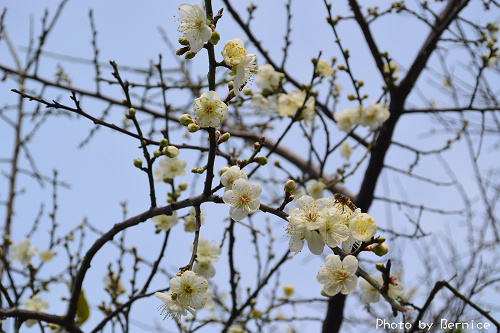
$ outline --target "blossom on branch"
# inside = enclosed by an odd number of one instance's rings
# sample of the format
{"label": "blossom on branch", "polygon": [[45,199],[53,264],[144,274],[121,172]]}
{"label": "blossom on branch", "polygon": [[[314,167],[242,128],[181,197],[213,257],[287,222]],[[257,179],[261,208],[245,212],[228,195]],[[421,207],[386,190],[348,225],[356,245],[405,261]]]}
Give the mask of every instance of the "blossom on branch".
{"label": "blossom on branch", "polygon": [[258,210],[260,206],[260,202],[258,199],[262,191],[262,188],[260,184],[249,184],[247,180],[241,178],[235,180],[231,190],[225,192],[223,196],[223,200],[227,205],[231,206],[230,213],[231,218],[236,221],[240,221],[247,217],[250,212],[254,212]]}
{"label": "blossom on branch", "polygon": [[362,214],[357,214],[353,217],[351,219],[349,223],[349,227],[351,231],[353,237],[357,240],[365,242],[369,242],[374,235],[376,234],[377,230],[377,226],[374,219],[370,215],[366,213],[360,213]]}
{"label": "blossom on branch", "polygon": [[342,262],[339,257],[333,254],[329,254],[326,258],[325,266],[320,268],[317,277],[318,282],[323,285],[321,293],[326,296],[331,297],[339,293],[346,295],[354,292],[357,286],[357,277],[355,274],[358,268],[358,261],[356,257],[350,255],[345,257]]}
{"label": "blossom on branch", "polygon": [[320,59],[317,64],[316,68],[321,77],[328,77],[332,75],[333,75],[334,71],[329,65],[327,61],[323,59]]}
{"label": "blossom on branch", "polygon": [[244,171],[241,170],[239,166],[232,166],[220,176],[222,185],[225,187],[225,191],[231,190],[233,185],[234,181],[238,179],[243,179],[248,180],[248,178]]}
{"label": "blossom on branch", "polygon": [[176,299],[179,304],[186,308],[201,309],[207,301],[206,294],[208,283],[205,278],[197,276],[197,274],[192,271],[185,271],[184,273],[179,273],[170,280],[169,286],[172,293],[176,295]]}
{"label": "blossom on branch", "polygon": [[259,72],[256,76],[255,80],[255,84],[262,90],[267,89],[271,90],[276,88],[280,81],[280,73],[276,71],[272,65],[268,64],[264,64],[259,66]]}
{"label": "blossom on branch", "polygon": [[12,245],[11,252],[11,262],[20,262],[25,268],[29,265],[32,257],[37,254],[37,247],[32,245],[28,238],[25,238],[18,243]]}
{"label": "blossom on branch", "polygon": [[281,94],[278,99],[278,109],[280,116],[285,117],[285,116],[294,117],[301,108],[300,115],[297,120],[313,121],[315,114],[314,107],[315,109],[315,100],[313,96],[309,96],[306,102],[306,92],[301,90],[296,89],[287,94]]}
{"label": "blossom on branch", "polygon": [[152,217],[152,219],[156,224],[156,228],[157,232],[162,231],[167,231],[172,227],[178,223],[178,219],[176,210],[170,215],[166,215],[164,214]]}
{"label": "blossom on branch", "polygon": [[381,124],[385,122],[390,117],[390,113],[386,105],[381,103],[370,102],[369,106],[362,111],[360,121],[360,125],[365,126],[369,126],[371,130],[375,130],[379,128]]}
{"label": "blossom on branch", "polygon": [[224,46],[222,53],[225,63],[230,66],[236,65],[243,61],[247,54],[247,51],[245,50],[243,41],[239,38],[234,38],[234,39],[227,41]]}
{"label": "blossom on branch", "polygon": [[214,91],[209,91],[202,94],[199,98],[195,99],[193,107],[195,114],[195,119],[200,127],[210,127],[214,128],[219,126],[228,113],[228,108],[226,104],[221,100],[218,94]]}
{"label": "blossom on branch", "polygon": [[[21,303],[23,307],[27,310],[41,312],[45,312],[48,310],[49,306],[49,302],[43,300],[40,294],[35,294],[37,295],[32,295],[30,298],[25,300]],[[26,326],[30,327],[37,323],[37,320],[31,319],[29,319],[25,321]]]}
{"label": "blossom on branch", "polygon": [[212,35],[212,30],[206,23],[206,14],[202,4],[196,4],[192,5],[186,4],[181,4],[179,7],[180,24],[178,29],[189,42],[191,51],[195,53],[199,52],[203,47],[204,43],[210,39]]}
{"label": "blossom on branch", "polygon": [[232,66],[232,70],[229,74],[231,75],[234,82],[234,92],[236,96],[239,96],[240,92],[248,82],[252,80],[254,75],[258,72],[257,68],[256,59],[256,54],[248,54],[237,64]]}
{"label": "blossom on branch", "polygon": [[169,317],[179,321],[181,316],[187,315],[188,310],[194,317],[195,313],[192,309],[182,306],[177,300],[176,295],[172,294],[167,294],[159,292],[155,292],[155,296],[160,299],[164,303],[158,308],[161,309],[160,315],[164,315],[164,319]]}
{"label": "blossom on branch", "polygon": [[169,158],[165,157],[165,158],[159,161],[159,164],[155,170],[154,169],[155,182],[166,181],[175,177],[181,177],[185,175],[185,171],[184,169],[186,166],[186,161],[183,159],[178,159],[177,157],[173,158]]}

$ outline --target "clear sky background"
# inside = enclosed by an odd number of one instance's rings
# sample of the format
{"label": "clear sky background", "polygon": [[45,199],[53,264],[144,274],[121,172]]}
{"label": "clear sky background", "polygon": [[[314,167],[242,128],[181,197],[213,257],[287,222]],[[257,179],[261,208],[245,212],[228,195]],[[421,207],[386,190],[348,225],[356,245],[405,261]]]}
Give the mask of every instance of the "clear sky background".
{"label": "clear sky background", "polygon": [[[62,235],[86,219],[97,228],[104,231],[122,220],[121,201],[127,201],[128,217],[147,211],[149,204],[147,177],[133,166],[132,161],[142,155],[136,140],[102,127],[83,149],[77,147],[95,126],[90,121],[66,114],[49,118],[37,132],[29,147],[40,173],[51,176],[53,168],[58,170],[58,179],[71,185],[70,189],[58,188],[57,219],[59,225],[58,234]],[[179,1],[88,1],[74,0],[66,5],[44,48],[47,53],[40,62],[39,76],[52,80],[60,63],[75,87],[91,90],[95,87],[93,66],[79,59],[91,59],[93,55],[88,11],[93,7],[103,78],[112,79],[110,67],[105,65],[111,59],[121,66],[146,68],[162,54],[164,67],[171,68],[177,65],[157,28],[162,27],[176,47],[178,35],[176,18]],[[293,21],[292,43],[287,68],[296,80],[309,83],[312,69],[310,59],[322,51],[322,58],[341,57],[325,19],[326,12],[322,1],[296,1],[292,3]],[[394,257],[404,258],[404,262],[395,261],[395,270],[404,271],[403,282],[408,288],[417,287],[422,295],[414,301],[421,305],[431,286],[419,287],[421,262],[419,248],[436,251],[433,247],[446,235],[458,244],[464,241],[463,218],[456,215],[424,214],[423,229],[433,235],[418,243],[388,242]],[[409,17],[393,15],[372,27],[380,49],[388,51],[402,71],[410,65],[427,32],[423,24]],[[38,232],[31,238],[40,251],[47,246],[52,189],[48,184],[42,188],[30,177],[21,174],[18,188],[27,190],[17,198],[12,238],[16,242],[22,239],[38,213],[40,204],[45,203],[45,211]],[[57,1],[21,1],[0,1],[0,8],[8,7],[5,23],[8,35],[23,62],[32,31],[35,40],[40,32],[40,20],[46,7],[51,18],[57,7]],[[455,211],[459,197],[445,188],[438,188],[398,175],[383,173],[376,194],[386,197],[396,196],[413,203]],[[284,1],[254,1],[258,6],[251,27],[271,55],[280,62],[286,21]],[[357,27],[352,22],[339,25],[339,34],[352,55],[350,61],[358,78],[363,80],[370,100],[378,100],[382,82]],[[320,286],[316,281],[317,270],[324,264],[324,256],[315,256],[304,250],[281,271],[279,287],[288,283],[296,285],[298,297],[319,297]],[[453,133],[429,134],[438,126],[422,116],[414,115],[403,118],[396,130],[396,140],[423,150],[441,148]],[[106,245],[96,257],[83,286],[92,309],[90,321],[82,327],[87,330],[100,320],[96,307],[103,296],[103,276],[107,265],[118,252],[115,246]],[[413,232],[406,216],[416,217],[418,210],[390,206],[378,201],[369,211],[381,227],[392,227],[399,232]],[[192,235],[182,231],[182,219],[173,231],[162,266],[172,273],[188,262]],[[136,244],[140,256],[154,261],[163,238],[154,233],[154,224],[149,221],[126,232],[126,244]],[[140,323],[133,332],[152,332],[152,326],[159,325],[167,332],[175,331],[171,322],[163,322],[156,309],[160,302],[153,297],[137,302],[132,319]],[[224,205],[205,204],[201,207],[207,216],[200,235],[219,243],[227,223],[228,208]],[[466,191],[477,193],[470,165],[463,163],[464,141],[443,155],[462,180]],[[242,226],[238,232],[239,245],[236,250],[241,259],[238,268],[242,273],[242,286],[255,285],[252,273],[256,267],[247,263],[250,235]],[[274,227],[275,253],[279,257],[289,248],[283,221],[260,214],[252,221],[264,231],[267,218]],[[237,37],[246,38],[226,11],[217,28],[221,35],[221,41],[216,47],[216,56],[221,51],[225,41]],[[429,100],[436,99],[438,108],[451,105],[437,87],[440,81],[427,75],[419,81],[422,92]],[[437,161],[432,157],[422,158],[414,173],[450,182]],[[498,140],[486,136],[480,158],[485,170],[498,162]],[[190,173],[189,169],[206,164],[189,151],[182,151],[180,156],[188,161],[186,176],[180,180],[190,182],[197,178],[196,195],[204,178]],[[12,146],[12,129],[4,122],[0,122],[0,158],[10,157]],[[51,302],[49,313],[62,313],[66,306],[57,299],[68,294],[63,285],[42,295]],[[18,98],[9,89],[17,88],[14,80],[9,78],[0,83],[0,106],[14,104]],[[217,274],[214,280],[221,290],[228,289],[226,247],[216,265]],[[398,148],[392,148],[387,164],[407,168],[413,161],[413,156]],[[203,50],[192,62],[193,78],[205,78],[207,70],[206,54]],[[91,114],[99,118],[106,106],[90,98],[82,98],[82,107]],[[336,111],[355,106],[344,97],[351,90],[345,75],[339,74],[339,82],[345,90]],[[44,96],[72,106],[68,92],[48,88]],[[190,112],[192,102],[188,94],[167,94],[168,102],[176,106],[187,105]],[[5,42],[0,40],[0,63],[16,67]],[[289,135],[285,140],[299,152],[307,154],[307,147],[300,138]],[[112,107],[107,121],[119,124],[123,121],[124,108]],[[118,99],[124,97],[119,89],[102,84],[103,93]],[[356,194],[363,172],[347,181],[346,186]],[[123,70],[120,75],[132,82],[143,82],[142,75]],[[320,330],[317,323],[298,323],[297,332]],[[159,205],[165,205],[166,184],[156,184]],[[478,1],[467,9],[473,20],[480,20]],[[325,308],[312,306],[308,311],[311,316],[324,317]],[[7,180],[1,178],[0,201],[7,200]],[[150,290],[165,288],[169,282],[157,277]],[[346,4],[335,2],[333,12],[341,15],[347,12]],[[247,2],[238,0],[233,4],[245,18]],[[172,144],[188,142],[181,132],[174,132]],[[427,107],[419,96],[412,96],[409,103],[419,107]],[[367,255],[366,270],[374,273],[373,263],[377,258]],[[54,261],[63,269],[65,255],[61,249]],[[332,173],[341,163],[340,157],[328,165]],[[27,87],[37,92],[40,86],[28,80]],[[33,102],[24,101],[28,112],[38,106]],[[84,246],[89,246],[96,235],[88,234]],[[203,142],[202,133],[192,138],[191,143]],[[0,170],[9,172],[9,164],[1,163]],[[221,2],[214,1],[214,12],[223,6]],[[156,126],[155,139],[161,138],[160,126]],[[460,60],[461,54],[449,56],[450,61]],[[442,279],[450,279],[454,272],[445,272]],[[490,13],[490,21],[499,19],[497,13]],[[361,150],[352,156],[353,161],[363,155]],[[455,72],[465,71],[457,62]],[[224,161],[217,161],[217,168],[224,167]],[[271,196],[263,192],[263,203]],[[14,110],[3,113],[12,118]],[[27,160],[23,156],[22,165],[27,168]],[[45,265],[47,276],[52,266]],[[349,296],[350,305],[358,303]],[[247,43],[249,52],[257,52]],[[26,132],[34,125],[26,123]],[[436,61],[430,64],[439,70]],[[325,90],[319,89],[321,99]],[[5,215],[3,205],[0,212]]]}

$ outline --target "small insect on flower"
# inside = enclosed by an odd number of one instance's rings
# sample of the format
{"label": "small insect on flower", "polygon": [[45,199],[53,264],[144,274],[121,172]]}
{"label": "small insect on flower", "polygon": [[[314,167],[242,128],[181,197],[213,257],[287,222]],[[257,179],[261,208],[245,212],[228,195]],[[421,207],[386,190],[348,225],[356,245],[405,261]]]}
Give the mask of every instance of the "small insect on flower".
{"label": "small insect on flower", "polygon": [[344,206],[346,206],[352,210],[352,212],[355,212],[357,208],[351,201],[348,197],[344,195],[339,193],[335,193],[334,195],[334,199],[338,202]]}

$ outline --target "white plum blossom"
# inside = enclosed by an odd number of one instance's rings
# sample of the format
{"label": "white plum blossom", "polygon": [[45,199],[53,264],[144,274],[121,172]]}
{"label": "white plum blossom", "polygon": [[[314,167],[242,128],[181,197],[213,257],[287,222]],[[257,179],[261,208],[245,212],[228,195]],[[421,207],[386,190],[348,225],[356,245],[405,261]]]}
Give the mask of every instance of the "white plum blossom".
{"label": "white plum blossom", "polygon": [[342,262],[339,257],[333,254],[329,254],[326,258],[325,266],[320,268],[317,277],[318,282],[323,285],[321,293],[326,296],[331,297],[339,293],[346,295],[354,292],[357,286],[357,277],[355,274],[358,268],[358,261],[356,257],[350,255],[346,256]]}
{"label": "white plum blossom", "polygon": [[231,326],[230,326],[227,332],[230,333],[244,333],[245,331],[241,326],[233,325]]}
{"label": "white plum blossom", "polygon": [[208,279],[214,277],[216,272],[214,267],[212,263],[209,261],[197,261],[193,266],[193,271],[198,274]]}
{"label": "white plum blossom", "polygon": [[11,250],[11,262],[20,262],[25,268],[30,264],[31,258],[37,254],[37,247],[32,245],[28,238],[25,238],[18,243],[12,245]]}
{"label": "white plum blossom", "polygon": [[334,112],[334,119],[337,123],[338,129],[345,132],[350,132],[355,125],[359,125],[363,108],[361,105],[357,107],[350,109],[346,109],[340,112]]}
{"label": "white plum blossom", "polygon": [[247,55],[247,51],[245,50],[243,41],[239,38],[234,38],[234,39],[227,41],[224,46],[222,53],[222,55],[226,64],[231,66],[236,65],[243,61],[246,55]]}
{"label": "white plum blossom", "polygon": [[228,113],[228,108],[226,104],[221,100],[218,94],[214,91],[209,91],[203,93],[199,98],[195,99],[193,107],[195,114],[195,119],[200,127],[210,127],[214,128],[219,126]]}
{"label": "white plum blossom", "polygon": [[314,113],[315,103],[315,98],[311,96],[305,101],[307,95],[305,91],[296,89],[287,94],[281,94],[278,99],[278,109],[280,116],[288,116],[293,117],[302,106],[304,106],[298,119],[300,120],[311,121],[314,119],[315,111]]}
{"label": "white plum blossom", "polygon": [[[325,224],[319,230],[320,235],[322,236],[324,241],[326,245],[332,248],[338,246],[342,242],[347,241],[351,233],[347,223],[349,219],[350,214],[346,214],[343,209],[340,209],[338,205],[332,204],[326,204],[329,206],[325,209],[329,209],[329,217]],[[329,198],[321,199],[321,201],[325,200],[329,200]]]}
{"label": "white plum blossom", "polygon": [[206,294],[208,283],[206,279],[198,276],[194,271],[186,271],[182,273],[179,273],[171,279],[169,285],[171,293],[176,295],[176,301],[185,308],[201,309],[207,301]]}
{"label": "white plum blossom", "polygon": [[295,206],[289,209],[289,214],[288,221],[293,225],[303,225],[309,230],[317,230],[325,224],[329,217],[329,213],[328,209],[324,209],[325,207],[325,201],[317,201],[312,197],[308,195],[305,195],[296,201]]}
{"label": "white plum blossom", "polygon": [[233,80],[234,84],[234,92],[236,96],[239,96],[241,91],[248,82],[252,80],[254,75],[258,72],[257,68],[256,59],[256,54],[248,54],[237,64],[232,66],[232,71],[228,74],[230,74]]}
{"label": "white plum blossom", "polygon": [[343,141],[340,145],[340,156],[347,160],[350,158],[352,152],[352,148],[351,147],[347,141]]}
{"label": "white plum blossom", "polygon": [[[184,217],[184,230],[187,232],[194,232],[196,228],[196,211],[194,207],[192,207],[189,211],[187,216]],[[202,225],[204,221],[204,213],[200,211],[200,221]]]}
{"label": "white plum blossom", "polygon": [[152,216],[152,220],[156,223],[156,227],[158,231],[167,231],[172,227],[178,223],[178,219],[176,210],[171,214],[173,215],[168,215],[164,214],[153,217]]}
{"label": "white plum blossom", "polygon": [[160,315],[164,315],[164,319],[168,318],[172,318],[179,321],[181,316],[186,316],[188,310],[194,317],[195,313],[191,308],[182,306],[177,300],[177,296],[173,294],[167,294],[159,292],[155,292],[155,296],[160,299],[164,303],[158,308],[161,309]]}
{"label": "white plum blossom", "polygon": [[351,232],[347,240],[343,241],[342,245],[342,249],[345,251],[350,253],[351,252],[356,249],[360,246],[362,242],[353,237]]}
{"label": "white plum blossom", "polygon": [[53,257],[55,253],[50,250],[51,249],[48,249],[40,251],[39,256],[42,262],[46,262],[51,260]]}
{"label": "white plum blossom", "polygon": [[290,251],[296,253],[300,252],[303,248],[305,240],[311,253],[318,255],[322,253],[324,249],[325,244],[323,239],[317,230],[310,230],[303,224],[296,225],[291,223],[289,223],[286,229],[287,232],[290,237],[289,246]]}
{"label": "white plum blossom", "polygon": [[360,119],[359,124],[363,126],[369,126],[371,130],[375,130],[379,128],[381,124],[385,122],[390,116],[390,112],[385,104],[379,103],[371,102],[368,107],[364,108],[361,114],[361,118]]}
{"label": "white plum blossom", "polygon": [[181,177],[185,175],[186,162],[184,159],[172,158],[165,157],[159,161],[158,165],[154,171],[155,181],[158,182],[163,181],[166,179],[172,179],[175,177]]}
{"label": "white plum blossom", "polygon": [[202,4],[196,4],[192,5],[186,4],[181,4],[179,7],[180,24],[178,30],[188,41],[192,52],[197,53],[203,48],[204,43],[210,39],[212,35],[212,30],[206,23],[206,14]]}
{"label": "white plum blossom", "polygon": [[249,184],[247,180],[242,178],[240,178],[235,180],[232,186],[232,190],[226,191],[223,196],[223,201],[230,206],[230,215],[233,220],[240,221],[247,217],[250,212],[254,212],[258,210],[260,206],[260,202],[258,199],[262,191],[262,186],[259,184]]}
{"label": "white plum blossom", "polygon": [[[221,249],[219,245],[215,243],[209,243],[207,239],[203,237],[200,237],[198,243],[197,249],[197,253],[196,261],[214,262],[218,262],[218,257],[221,253]],[[192,251],[193,245],[191,245],[190,251]]]}
{"label": "white plum blossom", "polygon": [[309,183],[306,187],[306,190],[309,195],[315,198],[322,198],[323,196],[323,192],[326,186],[324,182],[313,179]]}
{"label": "white plum blossom", "polygon": [[239,166],[231,166],[230,168],[221,175],[221,182],[224,187],[225,187],[225,191],[231,190],[233,185],[234,181],[238,179],[243,179],[248,180],[248,177],[245,172],[240,169]]}
{"label": "white plum blossom", "polygon": [[361,213],[351,218],[349,222],[349,226],[352,235],[356,240],[364,242],[369,242],[374,235],[376,234],[377,230],[377,226],[374,219],[366,213]]}
{"label": "white plum blossom", "polygon": [[268,112],[271,108],[271,102],[265,97],[263,95],[259,93],[254,93],[251,98],[250,107],[254,108],[259,111]]}
{"label": "white plum blossom", "polygon": [[328,77],[332,75],[333,75],[334,71],[329,65],[327,61],[323,59],[320,59],[317,64],[316,68],[321,77]]}
{"label": "white plum blossom", "polygon": [[280,81],[280,73],[276,71],[272,65],[268,64],[264,64],[259,66],[259,72],[255,79],[255,84],[262,90],[267,89],[271,90],[276,88]]}
{"label": "white plum blossom", "polygon": [[[43,300],[40,294],[35,294],[37,295],[33,295],[28,299],[24,300],[21,304],[26,310],[41,312],[45,312],[48,310],[49,306],[49,302]],[[37,323],[37,320],[31,319],[29,319],[25,321],[26,326],[30,327]]]}
{"label": "white plum blossom", "polygon": [[[359,284],[361,291],[361,300],[365,303],[377,303],[380,299],[380,292],[365,280],[362,278]],[[394,299],[396,299],[403,294],[404,288],[401,282],[397,281],[396,277],[391,274],[391,282],[389,283],[388,296]],[[382,286],[383,284],[383,279],[382,275],[378,274],[369,276]]]}

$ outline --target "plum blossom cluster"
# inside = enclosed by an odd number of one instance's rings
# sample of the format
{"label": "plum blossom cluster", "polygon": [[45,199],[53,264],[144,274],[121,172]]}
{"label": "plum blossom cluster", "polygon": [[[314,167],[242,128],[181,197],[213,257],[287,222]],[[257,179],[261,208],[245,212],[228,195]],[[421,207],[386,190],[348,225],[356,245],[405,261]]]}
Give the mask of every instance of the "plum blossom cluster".
{"label": "plum blossom cluster", "polygon": [[325,244],[332,248],[341,245],[346,251],[351,252],[354,244],[358,245],[362,242],[369,242],[375,234],[377,230],[377,226],[374,219],[369,215],[365,213],[361,213],[360,208],[353,211],[340,202],[332,198],[323,198],[318,200],[308,195],[304,195],[297,200],[294,207],[291,207],[289,211],[288,224],[286,228],[287,233],[290,238],[289,245],[290,251],[297,253],[301,251],[306,240],[309,249],[312,253],[318,255],[323,252]]}
{"label": "plum blossom cluster", "polygon": [[[212,262],[218,262],[218,257],[221,253],[221,249],[219,245],[215,243],[209,243],[206,238],[201,237],[198,242],[196,257],[196,262],[193,267],[193,271],[198,274],[206,278],[211,278],[215,276],[215,269]],[[193,245],[191,245],[190,251],[192,251]]]}
{"label": "plum blossom cluster", "polygon": [[155,292],[155,296],[164,302],[159,308],[165,320],[168,317],[179,321],[181,316],[186,316],[189,311],[194,317],[195,311],[203,308],[207,301],[207,293],[208,283],[206,279],[198,276],[194,271],[186,271],[179,273],[170,280],[169,285],[171,293],[169,294],[159,292]]}
{"label": "plum blossom cluster", "polygon": [[369,106],[365,108],[361,105],[351,109],[346,109],[340,112],[336,112],[334,116],[338,129],[345,132],[350,132],[354,126],[360,125],[363,126],[368,126],[372,130],[378,129],[381,125],[383,123],[389,119],[390,115],[388,107],[384,104],[380,103],[370,102]]}
{"label": "plum blossom cluster", "polygon": [[256,54],[248,54],[244,47],[244,43],[240,38],[235,38],[226,42],[223,49],[222,54],[225,64],[231,67],[231,72],[229,73],[233,80],[233,90],[235,95],[238,96],[248,82],[252,80],[254,76],[258,71],[256,61]]}

